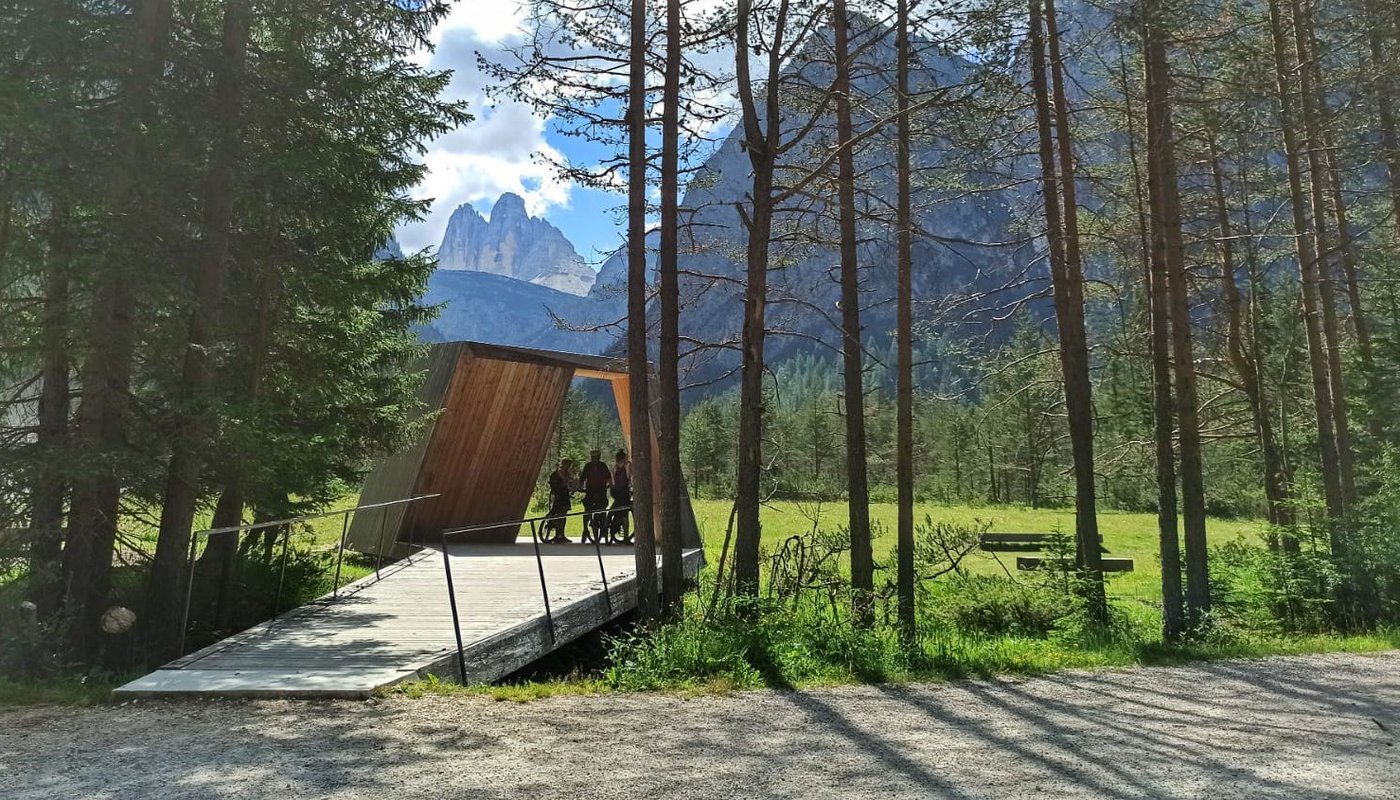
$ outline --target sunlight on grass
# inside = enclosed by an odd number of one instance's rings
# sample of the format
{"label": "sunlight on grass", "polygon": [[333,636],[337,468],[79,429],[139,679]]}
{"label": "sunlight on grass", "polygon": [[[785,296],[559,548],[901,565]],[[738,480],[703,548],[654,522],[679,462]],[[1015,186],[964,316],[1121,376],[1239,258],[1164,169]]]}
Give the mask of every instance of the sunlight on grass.
{"label": "sunlight on grass", "polygon": [[[1161,574],[1158,556],[1157,517],[1153,514],[1101,510],[1097,516],[1107,555],[1134,559],[1134,572],[1108,575],[1108,591],[1115,599],[1159,605]],[[945,506],[922,503],[915,508],[916,521],[928,514],[933,521],[969,524],[979,520],[990,523],[993,532],[1061,532],[1072,535],[1075,528],[1073,509],[1034,509],[1016,506]],[[780,501],[763,506],[760,517],[763,527],[762,547],[772,550],[780,546],[785,538],[811,531],[814,516],[821,528],[832,531],[846,523],[848,510],[846,502],[806,502]],[[723,546],[732,502],[717,500],[697,500],[693,503],[710,565],[717,564]],[[870,507],[874,536],[873,547],[876,563],[885,563],[894,549],[897,506],[892,503],[873,503]],[[1212,546],[1241,538],[1252,544],[1259,542],[1267,524],[1261,520],[1209,519],[1207,532]],[[964,567],[972,574],[997,575],[1016,574],[1015,554],[977,551],[964,560]]]}

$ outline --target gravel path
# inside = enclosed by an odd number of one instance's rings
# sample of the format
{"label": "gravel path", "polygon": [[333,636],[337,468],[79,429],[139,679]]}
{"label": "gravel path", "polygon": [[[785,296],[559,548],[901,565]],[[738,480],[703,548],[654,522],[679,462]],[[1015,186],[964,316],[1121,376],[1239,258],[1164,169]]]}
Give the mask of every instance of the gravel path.
{"label": "gravel path", "polygon": [[825,797],[1074,798],[1400,798],[1400,651],[1378,656],[1339,655],[1065,674],[1036,679],[755,693],[692,699],[645,695],[558,698],[519,705],[478,698],[384,699],[366,703],[277,701],[146,702],[90,709],[0,709],[0,798],[25,798],[442,798],[531,797],[644,798]]}

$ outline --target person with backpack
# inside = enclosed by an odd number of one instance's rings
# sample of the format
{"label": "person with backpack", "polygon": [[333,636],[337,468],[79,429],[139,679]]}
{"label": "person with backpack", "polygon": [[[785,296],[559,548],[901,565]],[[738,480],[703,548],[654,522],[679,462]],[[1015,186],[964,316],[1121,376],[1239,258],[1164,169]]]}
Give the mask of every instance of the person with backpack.
{"label": "person with backpack", "polygon": [[570,543],[565,535],[566,517],[571,507],[571,498],[574,482],[573,471],[574,459],[565,458],[560,460],[557,469],[549,475],[550,505],[548,513],[550,518],[545,521],[540,540],[551,543]]}
{"label": "person with backpack", "polygon": [[631,478],[631,463],[625,450],[619,449],[616,453],[612,473],[611,496],[613,501],[609,522],[609,543],[626,543],[631,541],[629,509],[632,501]]}
{"label": "person with backpack", "polygon": [[[602,512],[607,508],[608,491],[612,483],[612,473],[601,458],[601,450],[595,449],[590,452],[590,460],[583,468],[580,475],[580,487],[584,492],[583,507],[586,512]],[[590,513],[585,515],[583,542],[594,541],[601,543],[606,532],[606,515],[599,513]]]}

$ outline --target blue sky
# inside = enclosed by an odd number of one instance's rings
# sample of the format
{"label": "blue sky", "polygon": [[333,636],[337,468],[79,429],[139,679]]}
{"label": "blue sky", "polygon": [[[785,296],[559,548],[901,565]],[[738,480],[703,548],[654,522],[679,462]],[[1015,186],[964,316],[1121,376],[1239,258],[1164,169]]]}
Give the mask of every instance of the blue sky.
{"label": "blue sky", "polygon": [[430,143],[425,160],[430,172],[416,194],[434,200],[426,220],[401,227],[396,236],[406,251],[438,246],[452,211],[463,203],[470,203],[485,216],[498,197],[507,190],[524,197],[529,214],[544,217],[562,230],[586,260],[596,266],[623,242],[615,210],[626,201],[624,196],[581,187],[561,180],[540,157],[587,162],[598,155],[584,143],[559,134],[550,121],[539,117],[526,105],[505,101],[495,105],[485,94],[485,80],[476,67],[476,53],[495,59],[507,58],[506,48],[524,38],[524,0],[460,0],[435,33],[435,50],[420,54],[420,60],[434,68],[455,71],[449,95],[467,101],[476,120]]}

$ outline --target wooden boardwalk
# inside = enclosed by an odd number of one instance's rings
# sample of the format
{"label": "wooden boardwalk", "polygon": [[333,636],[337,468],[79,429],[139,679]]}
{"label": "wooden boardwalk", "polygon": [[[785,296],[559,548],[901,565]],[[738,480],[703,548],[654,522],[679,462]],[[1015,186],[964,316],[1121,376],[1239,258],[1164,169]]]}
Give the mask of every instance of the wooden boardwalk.
{"label": "wooden boardwalk", "polygon": [[[458,673],[457,653],[441,550],[431,548],[386,568],[378,579],[372,576],[343,588],[337,597],[328,596],[189,655],[115,690],[118,698],[168,696],[325,697],[365,698],[381,687],[432,674],[454,679]],[[451,544],[450,563],[461,622],[468,682],[492,682],[636,607],[637,588],[632,547],[603,547],[602,554],[610,592],[605,594],[594,547],[576,544],[542,546],[543,564],[553,616],[553,637],[545,613],[534,550],[528,540],[509,545]],[[703,560],[700,550],[689,550],[685,556],[686,574],[694,575]]]}

